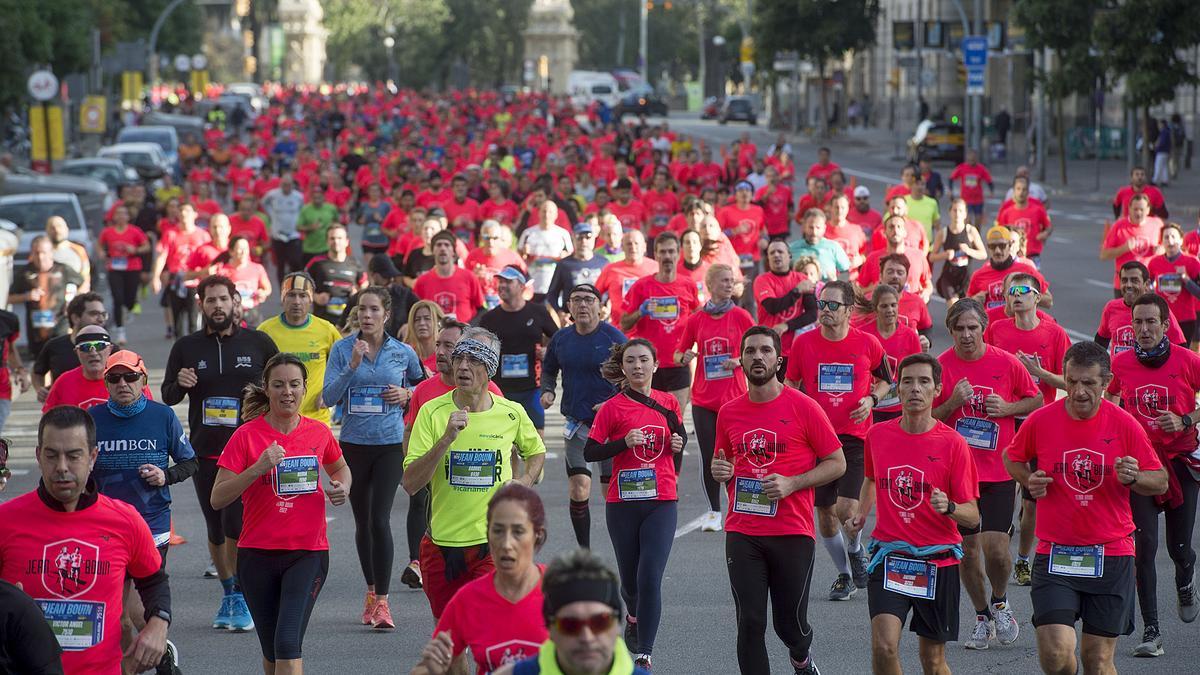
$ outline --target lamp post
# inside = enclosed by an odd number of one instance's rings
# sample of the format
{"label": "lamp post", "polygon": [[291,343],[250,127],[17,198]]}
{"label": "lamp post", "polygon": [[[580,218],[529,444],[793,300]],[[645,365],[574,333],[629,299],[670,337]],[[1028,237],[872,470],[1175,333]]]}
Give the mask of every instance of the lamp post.
{"label": "lamp post", "polygon": [[387,50],[387,80],[392,81],[396,80],[394,54],[395,39],[390,35],[384,38],[383,43]]}
{"label": "lamp post", "polygon": [[715,49],[715,57],[714,70],[716,75],[717,93],[717,98],[723,98],[725,93],[725,78],[724,69],[723,48],[727,42],[723,35],[714,35],[712,39],[712,44]]}

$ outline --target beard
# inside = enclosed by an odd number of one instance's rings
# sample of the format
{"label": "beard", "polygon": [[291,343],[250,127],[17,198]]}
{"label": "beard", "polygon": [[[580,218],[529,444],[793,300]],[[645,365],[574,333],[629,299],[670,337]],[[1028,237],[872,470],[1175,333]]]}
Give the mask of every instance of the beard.
{"label": "beard", "polygon": [[777,375],[778,367],[767,366],[763,375],[757,375],[752,369],[745,372],[747,380],[752,386],[763,386],[776,379]]}
{"label": "beard", "polygon": [[223,319],[217,320],[208,315],[204,315],[204,321],[206,326],[210,331],[220,333],[230,328],[233,322],[233,318],[232,314],[225,314]]}

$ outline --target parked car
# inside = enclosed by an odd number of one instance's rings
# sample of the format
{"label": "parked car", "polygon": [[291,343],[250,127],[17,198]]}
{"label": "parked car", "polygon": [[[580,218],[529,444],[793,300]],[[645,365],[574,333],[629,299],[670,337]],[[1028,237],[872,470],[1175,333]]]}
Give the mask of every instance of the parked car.
{"label": "parked car", "polygon": [[116,158],[135,170],[141,168],[156,168],[166,172],[174,172],[172,166],[156,143],[148,142],[119,143],[101,148],[98,153],[98,157]]}
{"label": "parked car", "polygon": [[703,103],[701,109],[701,119],[715,119],[719,116],[723,103],[720,97],[713,96],[707,98]]}
{"label": "parked car", "polygon": [[965,138],[963,126],[942,121],[923,120],[917,127],[912,138],[908,142],[908,150],[909,160],[915,163],[923,158],[934,161],[962,162],[965,155]]}
{"label": "parked car", "polygon": [[733,96],[726,100],[720,112],[719,121],[720,124],[725,124],[731,120],[742,121],[746,121],[752,126],[757,124],[757,113],[751,98],[744,96]]}
{"label": "parked car", "polygon": [[43,174],[21,171],[10,173],[0,171],[0,195],[21,195],[47,193],[70,193],[74,195],[82,211],[82,220],[97,234],[102,227],[104,216],[115,200],[114,195],[106,183],[93,178],[62,174]]}
{"label": "parked car", "polygon": [[175,129],[180,143],[185,142],[190,136],[198,141],[202,141],[205,128],[205,121],[192,115],[152,111],[145,114],[141,121],[142,125],[169,126]]}
{"label": "parked car", "polygon": [[175,127],[167,125],[144,125],[122,128],[117,135],[116,143],[150,142],[158,145],[171,168],[177,170],[179,166],[179,149],[180,139]]}
{"label": "parked car", "polygon": [[620,103],[614,108],[614,116],[618,121],[626,115],[668,116],[668,106],[649,86],[641,88],[633,89],[622,96]]}
{"label": "parked car", "polygon": [[59,173],[90,178],[103,181],[114,194],[122,184],[138,180],[139,176],[133,168],[125,165],[121,160],[114,158],[106,158],[95,157],[65,160],[59,167]]}
{"label": "parked car", "polygon": [[261,113],[266,106],[267,102],[261,86],[255,83],[241,82],[228,84],[224,88],[224,92],[236,94],[244,96],[249,100],[252,107],[256,113]]}
{"label": "parked car", "polygon": [[94,237],[87,226],[78,199],[72,193],[31,193],[27,194],[0,196],[0,228],[6,220],[13,225],[19,241],[14,260],[14,270],[21,270],[27,263],[32,240],[45,232],[46,221],[52,216],[61,216],[68,224],[68,239],[79,244],[92,254]]}

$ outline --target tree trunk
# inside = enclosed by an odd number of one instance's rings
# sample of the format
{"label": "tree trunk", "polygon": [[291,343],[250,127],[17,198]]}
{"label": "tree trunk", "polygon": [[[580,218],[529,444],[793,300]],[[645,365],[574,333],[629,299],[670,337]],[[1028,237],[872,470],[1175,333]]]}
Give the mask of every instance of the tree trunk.
{"label": "tree trunk", "polygon": [[1142,150],[1142,165],[1145,169],[1147,174],[1153,176],[1153,143],[1152,136],[1157,134],[1156,124],[1150,110],[1150,106],[1143,106],[1141,113],[1143,125],[1142,130],[1143,145]]}
{"label": "tree trunk", "polygon": [[822,59],[817,62],[817,71],[820,83],[820,105],[819,122],[820,138],[829,138],[828,109],[828,95],[824,67],[826,62]]}
{"label": "tree trunk", "polygon": [[1055,102],[1056,133],[1058,144],[1058,149],[1060,168],[1060,177],[1061,183],[1064,187],[1068,184],[1066,163],[1067,163],[1066,153],[1065,130],[1063,107],[1063,100],[1060,96]]}

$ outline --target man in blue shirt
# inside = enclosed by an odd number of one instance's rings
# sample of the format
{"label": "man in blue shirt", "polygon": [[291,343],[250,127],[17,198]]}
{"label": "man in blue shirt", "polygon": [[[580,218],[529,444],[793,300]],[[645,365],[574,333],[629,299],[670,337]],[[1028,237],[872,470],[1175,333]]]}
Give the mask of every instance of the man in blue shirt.
{"label": "man in blue shirt", "polygon": [[794,261],[806,256],[816,259],[820,267],[822,280],[828,281],[837,279],[839,273],[849,272],[850,262],[843,248],[837,243],[824,237],[826,230],[826,214],[818,209],[809,209],[805,214],[801,228],[802,238],[789,243],[789,247]]}
{"label": "man in blue shirt", "polygon": [[574,251],[571,256],[558,261],[547,292],[547,301],[560,317],[560,325],[565,325],[568,314],[566,294],[580,284],[594,284],[603,269],[610,261],[606,258],[595,255],[596,231],[591,222],[583,221],[574,225],[573,230]]}

